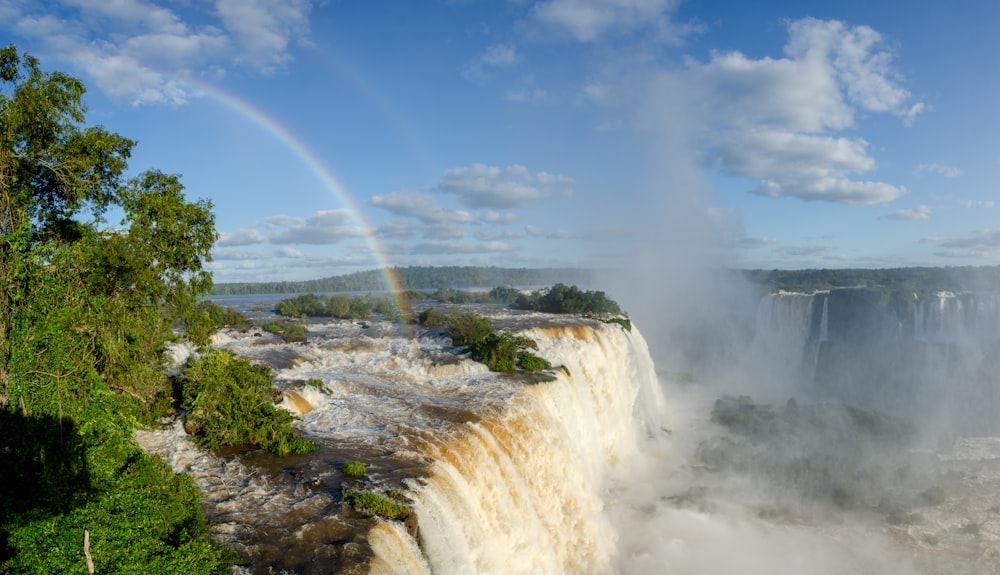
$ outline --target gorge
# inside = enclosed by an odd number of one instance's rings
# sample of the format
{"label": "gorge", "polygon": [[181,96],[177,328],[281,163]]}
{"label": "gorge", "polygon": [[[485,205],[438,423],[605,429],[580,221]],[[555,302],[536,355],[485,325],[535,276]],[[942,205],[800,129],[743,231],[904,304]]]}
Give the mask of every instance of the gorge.
{"label": "gorge", "polygon": [[[835,290],[806,295],[781,293],[764,296],[755,310],[743,353],[716,382],[689,366],[654,365],[640,322],[632,329],[587,318],[478,308],[499,326],[529,336],[555,368],[544,377],[499,375],[454,352],[447,337],[430,329],[413,336],[393,322],[316,321],[310,324],[307,343],[290,345],[262,332],[221,331],[214,345],[273,366],[286,408],[300,414],[299,430],[322,447],[317,453],[281,461],[261,454],[213,455],[194,449],[179,426],[139,435],[145,446],[196,477],[205,495],[204,507],[217,535],[245,558],[240,573],[799,573],[806,566],[816,573],[873,572],[924,573],[981,573],[997,567],[1000,515],[988,502],[1000,485],[1000,443],[992,440],[988,408],[952,423],[956,410],[984,406],[997,390],[987,370],[995,340],[995,297],[986,295],[891,299],[869,290]],[[933,417],[935,428],[908,448],[915,455],[895,468],[911,474],[904,489],[885,488],[847,507],[774,488],[785,482],[706,462],[704,444],[722,437],[737,437],[709,419],[713,401],[727,392],[748,393],[762,401],[837,402],[904,415],[921,424]],[[345,460],[363,460],[369,470],[359,487],[403,494],[417,519],[415,526],[366,516],[342,504],[341,488],[353,484],[339,469]],[[937,506],[912,503],[911,495],[936,487],[945,495]],[[883,500],[914,510],[905,522],[892,523]],[[956,377],[976,375],[944,404],[939,400]],[[811,445],[809,455],[823,462],[828,452]],[[883,477],[860,463],[851,472]],[[904,364],[908,370],[889,380],[884,375]],[[906,382],[913,394],[893,395]]]}

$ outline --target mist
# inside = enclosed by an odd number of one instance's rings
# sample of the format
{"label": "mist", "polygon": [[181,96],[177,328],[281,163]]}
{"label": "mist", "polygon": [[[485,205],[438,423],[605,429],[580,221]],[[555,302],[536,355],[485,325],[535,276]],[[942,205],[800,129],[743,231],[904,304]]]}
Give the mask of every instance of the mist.
{"label": "mist", "polygon": [[966,302],[965,313],[974,308],[988,317],[964,327],[933,312],[957,303],[916,301],[913,293],[896,302],[863,290],[768,297],[732,269],[735,239],[743,235],[738,216],[719,206],[696,150],[698,119],[679,76],[663,71],[648,75],[638,98],[636,124],[648,131],[650,159],[640,212],[626,214],[634,240],[602,283],[628,312],[648,341],[667,403],[664,433],[647,439],[640,459],[614,477],[606,506],[619,537],[619,567],[623,573],[736,574],[986,572],[996,560],[977,556],[979,530],[1000,529],[996,507],[988,507],[992,487],[969,491],[968,484],[1000,485],[995,459],[962,456],[961,437],[997,434],[996,346],[999,305]]}

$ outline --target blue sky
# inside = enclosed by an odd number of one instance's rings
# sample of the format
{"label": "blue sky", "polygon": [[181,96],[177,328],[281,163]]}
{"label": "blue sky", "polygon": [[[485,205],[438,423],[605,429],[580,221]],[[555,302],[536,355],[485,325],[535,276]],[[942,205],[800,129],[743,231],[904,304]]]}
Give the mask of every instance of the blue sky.
{"label": "blue sky", "polygon": [[40,58],[44,68],[72,72],[87,84],[88,119],[139,141],[130,165],[135,173],[150,167],[181,175],[189,197],[212,200],[221,237],[210,265],[218,282],[316,278],[391,265],[612,266],[631,261],[667,267],[677,258],[742,268],[871,267],[1000,264],[1000,137],[999,90],[1000,4],[991,0],[790,2],[635,0],[386,1],[308,0],[0,0],[0,39]]}

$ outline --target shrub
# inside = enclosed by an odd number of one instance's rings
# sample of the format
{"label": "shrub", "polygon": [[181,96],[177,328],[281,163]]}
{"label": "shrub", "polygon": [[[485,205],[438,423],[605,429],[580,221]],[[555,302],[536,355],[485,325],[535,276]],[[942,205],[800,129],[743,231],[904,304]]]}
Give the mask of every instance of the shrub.
{"label": "shrub", "polygon": [[358,297],[351,298],[349,316],[352,319],[362,319],[370,317],[373,312],[373,304],[370,298],[360,296]]}
{"label": "shrub", "polygon": [[225,446],[244,446],[259,447],[280,455],[308,453],[317,449],[316,445],[298,436],[291,426],[293,415],[273,405],[274,391],[270,369],[235,358],[231,352],[216,350],[189,364],[179,377],[180,406],[187,411],[187,428],[194,432],[196,441],[207,448],[216,449]]}
{"label": "shrub", "polygon": [[527,371],[538,371],[551,369],[552,367],[551,363],[547,360],[530,353],[522,352],[519,356],[519,364],[521,368]]}
{"label": "shrub", "polygon": [[521,291],[515,288],[507,286],[496,287],[489,291],[489,295],[491,300],[496,303],[500,303],[509,304],[514,303],[521,294]]}
{"label": "shrub", "polygon": [[530,339],[523,336],[518,336],[505,331],[499,332],[490,332],[483,337],[472,342],[469,346],[473,358],[485,364],[493,371],[514,371],[517,367],[517,359],[519,351],[533,343]]}
{"label": "shrub", "polygon": [[449,324],[449,317],[445,314],[433,308],[429,308],[418,315],[418,320],[421,325],[431,328],[438,327],[443,327]]}
{"label": "shrub", "polygon": [[630,319],[626,317],[614,317],[607,320],[606,319],[606,323],[616,323],[620,325],[624,329],[628,332],[631,332],[632,326]]}
{"label": "shrub", "polygon": [[366,466],[360,462],[352,460],[348,460],[343,463],[341,467],[342,472],[348,477],[363,477],[367,472]]}
{"label": "shrub", "polygon": [[358,490],[346,487],[341,490],[344,502],[359,511],[389,519],[402,519],[410,515],[410,507],[386,495],[370,490]]}
{"label": "shrub", "polygon": [[474,342],[484,338],[493,331],[492,324],[488,318],[483,317],[471,312],[461,313],[451,315],[448,320],[447,334],[452,338],[453,345],[458,346],[468,346]]}
{"label": "shrub", "polygon": [[531,294],[520,294],[514,302],[515,308],[533,310],[549,313],[596,314],[608,313],[619,314],[621,310],[617,303],[612,300],[602,291],[584,291],[575,286],[569,286],[559,283],[545,290]]}
{"label": "shrub", "polygon": [[323,316],[326,312],[326,306],[319,296],[310,293],[300,295],[293,298],[285,299],[278,302],[275,306],[274,311],[280,315],[289,317],[314,316]]}
{"label": "shrub", "polygon": [[301,323],[294,322],[290,322],[285,324],[283,331],[283,337],[284,341],[290,343],[303,342],[307,340],[306,334],[307,332],[305,325]]}
{"label": "shrub", "polygon": [[395,321],[403,319],[403,313],[397,300],[391,296],[382,296],[371,299],[374,313],[380,314],[389,320]]}
{"label": "shrub", "polygon": [[349,317],[350,311],[351,298],[349,296],[342,294],[332,295],[327,299],[326,306],[327,313],[332,317],[340,319],[345,319]]}

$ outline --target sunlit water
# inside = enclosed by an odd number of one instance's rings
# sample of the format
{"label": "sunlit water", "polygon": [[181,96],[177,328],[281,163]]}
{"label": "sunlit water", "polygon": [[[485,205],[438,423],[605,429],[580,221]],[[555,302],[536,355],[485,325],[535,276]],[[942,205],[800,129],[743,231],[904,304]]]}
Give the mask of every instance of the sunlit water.
{"label": "sunlit water", "polygon": [[[238,573],[628,574],[992,573],[1000,566],[1000,447],[993,439],[964,439],[932,456],[948,498],[944,505],[926,510],[920,524],[891,527],[872,514],[836,515],[805,504],[799,513],[761,517],[762,502],[747,477],[713,478],[693,457],[693,446],[716,430],[707,420],[711,397],[657,377],[642,334],[588,319],[491,311],[496,324],[518,330],[538,343],[538,353],[557,366],[547,383],[490,373],[484,366],[455,354],[447,337],[433,331],[410,332],[391,322],[328,321],[312,323],[306,344],[283,344],[277,336],[256,332],[220,331],[214,345],[274,367],[278,385],[285,393],[283,407],[301,415],[296,428],[322,447],[317,453],[281,459],[256,452],[211,455],[194,447],[177,421],[162,430],[139,433],[140,442],[180,471],[193,474],[204,492],[204,510],[218,537],[247,560]],[[354,483],[339,471],[346,459],[363,461],[369,469],[363,486],[403,491],[412,501],[417,525],[371,518],[345,507],[340,500],[340,486]],[[312,378],[323,382],[318,388],[304,383]],[[684,496],[700,488],[697,500]]]}

